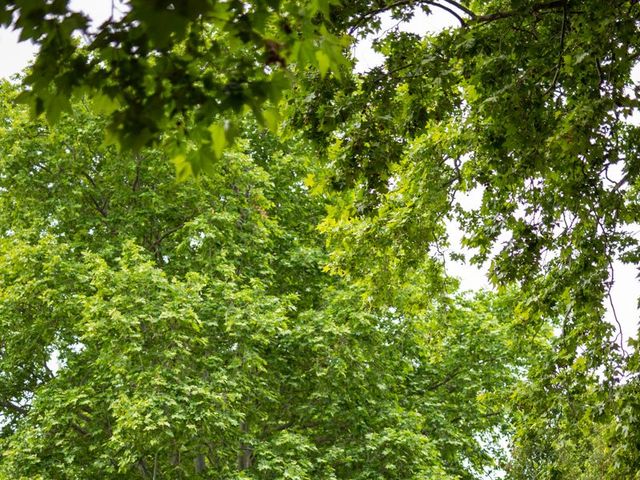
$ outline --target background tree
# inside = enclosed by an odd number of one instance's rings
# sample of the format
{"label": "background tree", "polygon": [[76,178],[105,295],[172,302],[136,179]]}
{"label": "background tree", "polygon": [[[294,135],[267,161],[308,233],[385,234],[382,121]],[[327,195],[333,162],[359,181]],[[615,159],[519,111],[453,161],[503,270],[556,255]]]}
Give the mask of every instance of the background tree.
{"label": "background tree", "polygon": [[227,152],[217,171],[198,180],[176,183],[165,154],[154,149],[125,154],[101,143],[104,121],[80,104],[53,129],[6,102],[12,88],[5,84],[2,124],[0,196],[0,327],[3,333],[0,362],[1,434],[0,478],[355,478],[474,478],[500,460],[491,447],[508,426],[503,404],[529,354],[510,318],[514,301],[510,295],[464,299],[453,291],[426,297],[427,274],[413,278],[388,304],[363,302],[367,291],[321,271],[327,253],[315,226],[323,214],[323,200],[311,196],[302,181],[313,158],[291,141],[287,146],[266,132],[247,124],[246,140]]}

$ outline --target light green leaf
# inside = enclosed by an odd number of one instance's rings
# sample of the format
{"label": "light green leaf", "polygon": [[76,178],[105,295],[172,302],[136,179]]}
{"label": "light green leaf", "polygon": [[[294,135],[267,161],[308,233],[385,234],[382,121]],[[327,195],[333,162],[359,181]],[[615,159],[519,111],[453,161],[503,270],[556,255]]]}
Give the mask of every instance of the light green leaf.
{"label": "light green leaf", "polygon": [[226,125],[224,121],[217,121],[209,126],[209,130],[211,134],[211,139],[213,147],[213,151],[215,155],[218,159],[222,157],[223,152],[227,144],[226,131]]}
{"label": "light green leaf", "polygon": [[318,67],[321,75],[324,79],[331,65],[331,60],[328,54],[321,50],[317,50],[315,53],[315,57],[318,63]]}

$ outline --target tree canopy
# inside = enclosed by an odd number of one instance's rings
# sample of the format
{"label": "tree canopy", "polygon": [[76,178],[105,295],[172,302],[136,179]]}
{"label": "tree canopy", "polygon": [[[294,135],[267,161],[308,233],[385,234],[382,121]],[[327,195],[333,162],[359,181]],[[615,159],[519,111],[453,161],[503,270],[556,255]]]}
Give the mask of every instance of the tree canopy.
{"label": "tree canopy", "polygon": [[279,478],[470,478],[497,462],[490,452],[491,438],[507,428],[507,415],[499,408],[526,361],[528,347],[513,341],[512,295],[465,298],[453,292],[425,298],[428,275],[412,277],[413,289],[403,288],[392,304],[368,306],[362,303],[363,289],[321,270],[327,254],[314,227],[323,215],[322,200],[309,195],[304,183],[306,153],[283,146],[272,136],[247,125],[248,140],[227,153],[222,171],[195,181],[175,183],[167,157],[155,149],[126,154],[100,145],[105,122],[80,106],[52,129],[5,104],[2,167],[1,223],[5,229],[0,246],[2,351],[3,445],[0,470],[8,478]]}
{"label": "tree canopy", "polygon": [[[2,428],[0,475],[15,478],[477,478],[498,467],[510,478],[640,478],[639,358],[634,337],[626,347],[604,316],[616,261],[638,265],[640,128],[629,119],[638,112],[640,87],[631,75],[640,58],[640,4],[634,0],[310,1],[125,1],[104,24],[94,26],[64,0],[4,0],[0,22],[40,45],[40,52],[19,86],[4,84],[0,150],[0,388]],[[471,250],[470,262],[487,265],[495,293],[460,294],[445,265],[465,252]],[[408,33],[401,27],[421,11],[431,15],[436,9],[451,15],[460,25],[435,34]],[[365,72],[354,70],[351,45],[372,34],[383,63]],[[462,245],[452,245],[446,233],[453,222],[463,231]],[[383,28],[381,15],[391,15],[396,27]]]}

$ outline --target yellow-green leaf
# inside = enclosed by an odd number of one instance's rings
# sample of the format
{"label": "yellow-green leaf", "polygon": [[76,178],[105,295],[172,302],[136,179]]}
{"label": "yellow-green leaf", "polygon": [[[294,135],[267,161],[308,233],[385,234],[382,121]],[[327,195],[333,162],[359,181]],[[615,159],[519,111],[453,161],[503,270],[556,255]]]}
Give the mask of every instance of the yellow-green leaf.
{"label": "yellow-green leaf", "polygon": [[211,135],[213,150],[215,157],[219,159],[222,155],[227,142],[225,129],[225,125],[223,121],[219,121],[212,124],[209,128]]}
{"label": "yellow-green leaf", "polygon": [[262,115],[265,125],[271,132],[276,133],[278,132],[279,126],[281,119],[280,115],[277,109],[273,107],[270,107],[263,110]]}
{"label": "yellow-green leaf", "polygon": [[318,66],[321,76],[324,78],[331,64],[330,58],[323,50],[318,50],[315,52],[315,56],[318,62]]}

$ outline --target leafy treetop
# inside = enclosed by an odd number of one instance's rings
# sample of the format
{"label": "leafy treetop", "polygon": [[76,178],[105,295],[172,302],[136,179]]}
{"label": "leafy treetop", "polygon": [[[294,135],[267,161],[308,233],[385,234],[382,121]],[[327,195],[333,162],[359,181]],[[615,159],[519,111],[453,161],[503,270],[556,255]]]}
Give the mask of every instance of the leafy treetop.
{"label": "leafy treetop", "polygon": [[[514,472],[539,478],[556,478],[560,470],[570,478],[587,464],[609,470],[611,478],[632,478],[638,471],[638,353],[626,356],[603,317],[615,259],[638,265],[640,248],[633,232],[640,220],[640,128],[628,120],[640,105],[638,84],[631,76],[640,56],[640,4],[634,0],[475,0],[311,2],[141,2],[126,2],[126,14],[90,31],[86,17],[70,11],[66,1],[3,1],[2,25],[13,25],[42,46],[21,97],[36,114],[44,112],[53,123],[77,95],[108,116],[109,135],[127,151],[155,143],[177,165],[181,178],[206,169],[214,179],[235,164],[234,175],[249,174],[238,157],[222,157],[241,128],[245,109],[272,129],[285,122],[292,137],[311,142],[285,146],[296,160],[301,149],[315,159],[304,173],[305,183],[328,213],[319,225],[329,242],[321,262],[377,310],[404,301],[410,311],[426,308],[425,291],[436,298],[451,291],[451,281],[443,275],[447,254],[447,222],[458,221],[465,234],[462,244],[474,250],[473,262],[488,262],[495,285],[521,287],[516,316],[528,328],[543,330],[552,317],[559,337],[539,370],[531,370],[532,391],[548,394],[541,416],[524,415],[535,396],[526,391],[514,407],[525,427],[518,436]],[[438,7],[455,16],[461,26],[433,35],[415,35],[398,28],[382,31],[380,15],[387,12],[402,25],[420,9],[430,12]],[[374,47],[385,57],[382,65],[364,73],[352,72],[349,63],[348,43],[369,32],[379,36]],[[249,235],[236,240],[249,243],[260,258],[249,258],[251,277],[264,275],[259,267],[275,255]],[[33,240],[63,215],[20,216]],[[254,233],[267,223],[251,201],[267,212],[261,200],[231,192],[238,201],[255,221]],[[123,250],[120,245],[99,253],[116,272],[130,271],[127,262],[113,263]],[[133,235],[151,244],[173,227]],[[224,272],[235,271],[237,257],[217,257]],[[135,157],[127,157],[129,164],[113,163],[114,171],[135,172]],[[27,149],[13,158],[18,166],[38,149]],[[471,207],[460,199],[473,192],[480,199]],[[191,286],[182,284],[174,294],[189,298]],[[118,215],[108,223],[115,232],[133,227],[117,226]],[[105,319],[106,314],[91,290],[88,294]],[[552,431],[558,443],[541,449]],[[575,462],[564,461],[564,451],[575,452]],[[577,432],[570,428],[581,420],[585,428]],[[168,225],[172,225],[174,212],[167,207]],[[129,274],[111,272],[127,283]],[[612,453],[613,465],[600,461]],[[20,182],[34,181],[28,171]],[[74,32],[87,36],[81,43]]]}

